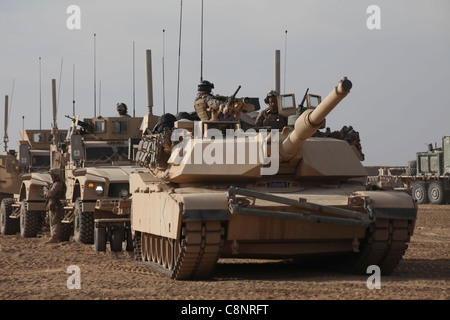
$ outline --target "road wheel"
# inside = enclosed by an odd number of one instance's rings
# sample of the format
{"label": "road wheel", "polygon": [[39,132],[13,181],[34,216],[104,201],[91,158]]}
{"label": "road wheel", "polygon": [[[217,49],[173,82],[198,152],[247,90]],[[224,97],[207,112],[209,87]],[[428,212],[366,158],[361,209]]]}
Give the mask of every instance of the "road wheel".
{"label": "road wheel", "polygon": [[435,204],[444,204],[446,201],[445,187],[443,182],[437,181],[430,183],[430,184],[428,188],[428,196],[430,203]]}
{"label": "road wheel", "polygon": [[27,203],[24,199],[21,204],[20,211],[20,232],[21,236],[26,238],[31,237],[36,237],[38,232],[41,230],[42,224],[42,216],[40,212],[29,211],[27,208]]}
{"label": "road wheel", "polygon": [[13,219],[9,217],[13,211],[12,203],[13,204],[14,203],[14,199],[10,198],[6,198],[1,201],[0,210],[0,222],[1,234],[6,235],[12,235],[18,232],[20,228],[19,222],[21,222],[17,219]]}
{"label": "road wheel", "polygon": [[413,185],[412,190],[412,196],[415,201],[419,204],[425,204],[429,202],[428,199],[428,184],[425,182],[417,182]]}
{"label": "road wheel", "polygon": [[94,244],[94,212],[82,212],[82,203],[80,198],[77,198],[75,202],[74,209],[74,238],[76,242],[81,242],[87,244]]}
{"label": "road wheel", "polygon": [[106,251],[106,238],[107,240],[106,232],[106,228],[104,227],[96,227],[94,233],[94,243],[95,251],[99,252],[100,251]]}

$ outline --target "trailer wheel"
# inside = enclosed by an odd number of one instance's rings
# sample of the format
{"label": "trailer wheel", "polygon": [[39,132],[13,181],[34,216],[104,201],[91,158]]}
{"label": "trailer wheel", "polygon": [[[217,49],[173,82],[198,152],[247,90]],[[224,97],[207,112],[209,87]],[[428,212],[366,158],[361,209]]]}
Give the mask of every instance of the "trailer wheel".
{"label": "trailer wheel", "polygon": [[81,242],[87,244],[92,244],[94,241],[94,212],[82,212],[82,203],[80,198],[77,198],[75,202],[74,209],[74,238],[76,242]]}
{"label": "trailer wheel", "polygon": [[18,232],[20,228],[19,222],[21,222],[17,219],[13,219],[9,217],[13,211],[12,204],[14,203],[14,199],[10,198],[6,198],[1,201],[0,212],[0,220],[1,234],[6,235],[12,235]]}
{"label": "trailer wheel", "polygon": [[417,182],[413,185],[412,190],[412,196],[415,201],[419,204],[425,204],[429,202],[428,197],[428,184],[425,182]]}
{"label": "trailer wheel", "polygon": [[428,189],[428,196],[430,203],[435,204],[444,204],[446,201],[445,187],[443,183],[439,181],[438,181],[430,183]]}

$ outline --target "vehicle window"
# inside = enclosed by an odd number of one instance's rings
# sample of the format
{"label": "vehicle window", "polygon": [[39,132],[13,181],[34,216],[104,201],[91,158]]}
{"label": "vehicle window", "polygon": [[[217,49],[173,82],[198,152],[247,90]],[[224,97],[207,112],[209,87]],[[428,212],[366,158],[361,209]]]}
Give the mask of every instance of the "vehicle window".
{"label": "vehicle window", "polygon": [[92,147],[86,149],[86,160],[89,161],[102,160],[106,161],[110,159],[114,154],[114,151],[112,147]]}

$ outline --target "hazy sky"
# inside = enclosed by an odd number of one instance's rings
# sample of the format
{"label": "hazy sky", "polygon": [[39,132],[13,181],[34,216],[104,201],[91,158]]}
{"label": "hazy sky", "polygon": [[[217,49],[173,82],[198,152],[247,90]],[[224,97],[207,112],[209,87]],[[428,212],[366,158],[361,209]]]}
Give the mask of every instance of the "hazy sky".
{"label": "hazy sky", "polygon": [[[327,124],[333,131],[350,124],[359,132],[365,157],[364,165],[405,165],[414,158],[417,151],[425,151],[428,143],[436,142],[440,147],[442,135],[450,135],[450,99],[448,95],[450,84],[450,0],[415,1],[411,0],[384,1],[344,0],[336,1],[304,0],[204,0],[203,78],[215,83],[215,94],[231,95],[241,84],[240,96],[259,97],[263,107],[265,94],[274,87],[274,51],[281,50],[281,93],[295,93],[298,104],[306,89],[326,97],[342,76],[346,76],[354,83],[351,92],[327,118]],[[96,113],[106,116],[116,116],[115,106],[119,102],[127,103],[130,112],[143,117],[147,112],[145,50],[152,49],[154,114],[161,115],[164,96],[166,112],[177,113],[178,61],[180,57],[179,111],[193,111],[193,102],[200,77],[201,55],[201,0],[167,0],[86,0],[82,1],[48,0],[0,0],[0,51],[1,137],[4,133],[4,95],[10,96],[9,149],[16,149],[22,124],[27,128],[50,128],[52,120],[51,79],[55,79],[58,86],[58,127],[65,130],[71,123],[64,115],[72,115],[74,94],[76,113],[83,117],[94,116],[94,55],[96,63]],[[80,8],[79,21],[74,19],[73,11],[66,12],[71,4]],[[182,7],[181,50],[179,51],[180,12]],[[367,11],[370,5],[378,5],[379,12]],[[67,19],[71,27],[78,21],[80,29],[69,29]],[[135,50],[135,65],[133,70],[133,42]],[[379,25],[380,29],[369,28],[371,26]]]}

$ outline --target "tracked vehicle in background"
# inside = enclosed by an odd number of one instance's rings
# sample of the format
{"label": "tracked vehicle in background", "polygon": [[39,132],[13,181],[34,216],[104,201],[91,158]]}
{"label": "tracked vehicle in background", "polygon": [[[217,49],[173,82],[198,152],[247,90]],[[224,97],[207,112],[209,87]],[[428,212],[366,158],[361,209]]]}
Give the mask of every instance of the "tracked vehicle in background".
{"label": "tracked vehicle in background", "polygon": [[[136,258],[165,276],[175,279],[196,279],[210,277],[219,258],[296,258],[309,255],[333,255],[336,263],[348,271],[365,274],[369,265],[378,265],[383,275],[392,273],[407,248],[417,216],[417,208],[410,196],[402,192],[365,190],[364,178],[367,174],[361,163],[361,154],[345,141],[328,137],[312,137],[320,127],[328,114],[350,91],[352,83],[344,77],[320,104],[303,112],[292,128],[286,127],[280,132],[272,130],[267,135],[264,130],[239,132],[239,121],[175,122],[175,128],[167,128],[164,133],[143,135],[136,158],[140,165],[148,169],[144,172],[135,172],[130,175],[131,198],[122,201],[131,205],[131,225],[134,236]],[[287,117],[296,115],[295,95],[289,94],[278,96],[278,111]],[[232,102],[231,109],[237,110],[234,119],[239,119],[239,112],[245,102],[238,99]]]}

